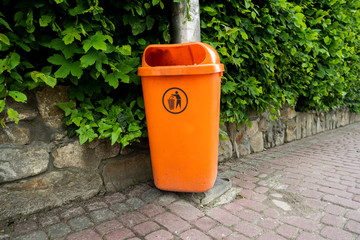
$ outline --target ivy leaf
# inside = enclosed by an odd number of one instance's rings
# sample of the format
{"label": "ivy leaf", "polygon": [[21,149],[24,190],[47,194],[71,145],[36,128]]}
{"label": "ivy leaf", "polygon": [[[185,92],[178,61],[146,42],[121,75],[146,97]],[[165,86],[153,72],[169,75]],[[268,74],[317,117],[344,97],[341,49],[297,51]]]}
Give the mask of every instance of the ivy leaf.
{"label": "ivy leaf", "polygon": [[83,73],[83,71],[80,65],[80,61],[77,61],[70,64],[70,69],[71,75],[77,77],[79,80]]}
{"label": "ivy leaf", "polygon": [[18,91],[9,91],[9,96],[11,96],[15,101],[24,103],[28,100],[27,99],[26,95]]}
{"label": "ivy leaf", "polygon": [[39,24],[41,27],[45,27],[49,25],[49,22],[50,24],[52,20],[52,16],[48,15],[42,15],[39,20]]}
{"label": "ivy leaf", "polygon": [[135,36],[145,31],[146,27],[146,24],[142,22],[137,22],[131,25],[132,30],[132,34]]}
{"label": "ivy leaf", "polygon": [[114,145],[117,141],[119,138],[120,134],[122,131],[121,127],[118,126],[118,124],[114,126],[113,131],[111,135],[111,144]]}
{"label": "ivy leaf", "polygon": [[66,45],[70,44],[76,39],[80,41],[81,41],[81,34],[80,36],[81,30],[78,29],[73,27],[74,28],[68,28],[63,31],[62,30],[62,35],[65,35],[62,39],[65,44]]}
{"label": "ivy leaf", "polygon": [[10,45],[10,41],[8,37],[4,34],[0,33],[0,41],[7,45]]}
{"label": "ivy leaf", "polygon": [[155,22],[155,19],[149,16],[146,17],[146,22],[147,30],[151,30]]}
{"label": "ivy leaf", "polygon": [[5,106],[5,100],[0,100],[0,113],[4,110]]}
{"label": "ivy leaf", "polygon": [[0,25],[2,25],[8,29],[8,30],[12,31],[12,30],[9,24],[2,18],[0,18]]}
{"label": "ivy leaf", "polygon": [[53,55],[47,59],[48,62],[55,65],[63,65],[67,63],[66,59],[61,55],[59,54],[55,54]]}
{"label": "ivy leaf", "polygon": [[83,48],[85,51],[86,53],[92,47],[96,49],[97,50],[106,50],[106,42],[104,41],[108,40],[111,43],[113,43],[113,39],[108,35],[102,35],[104,34],[100,31],[97,31],[95,35],[93,35],[87,39],[83,41]]}
{"label": "ivy leaf", "polygon": [[107,74],[105,78],[105,82],[108,82],[110,86],[112,86],[115,90],[119,85],[119,83],[120,73],[116,72],[112,72],[114,73]]}
{"label": "ivy leaf", "polygon": [[18,66],[20,63],[20,55],[14,52],[10,54],[9,62],[8,64],[9,70],[11,70]]}
{"label": "ivy leaf", "polygon": [[83,127],[81,127],[77,130],[76,131],[79,135],[80,144],[84,144],[87,141],[91,142],[92,140],[98,136],[91,127],[90,125],[86,125]]}
{"label": "ivy leaf", "polygon": [[88,51],[86,55],[83,55],[80,59],[81,65],[84,69],[85,68],[94,64],[95,64],[96,61],[98,57],[97,51],[92,49]]}
{"label": "ivy leaf", "polygon": [[18,115],[19,117],[19,113],[15,110],[11,108],[10,107],[7,111],[7,114],[10,119],[15,121],[16,124],[18,124],[19,120]]}
{"label": "ivy leaf", "polygon": [[131,55],[131,46],[129,45],[124,45],[122,46],[117,48],[122,55],[129,56]]}

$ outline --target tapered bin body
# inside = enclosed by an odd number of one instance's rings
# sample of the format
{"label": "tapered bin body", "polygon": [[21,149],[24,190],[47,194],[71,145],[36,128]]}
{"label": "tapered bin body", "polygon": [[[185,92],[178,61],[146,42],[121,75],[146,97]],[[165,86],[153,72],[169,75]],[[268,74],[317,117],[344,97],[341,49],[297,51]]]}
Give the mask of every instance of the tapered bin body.
{"label": "tapered bin body", "polygon": [[143,55],[142,66],[138,70],[138,75],[141,76],[150,148],[152,166],[155,185],[162,190],[186,192],[201,192],[209,190],[213,185],[217,176],[220,98],[221,77],[224,69],[215,50],[208,44],[197,42],[192,43],[160,45],[151,45],[146,48]]}

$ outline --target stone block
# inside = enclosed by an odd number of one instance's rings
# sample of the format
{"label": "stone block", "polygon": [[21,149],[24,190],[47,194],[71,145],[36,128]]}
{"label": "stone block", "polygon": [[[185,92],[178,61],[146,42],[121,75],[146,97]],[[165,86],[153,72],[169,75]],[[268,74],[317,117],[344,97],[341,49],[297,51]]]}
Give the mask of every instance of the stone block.
{"label": "stone block", "polygon": [[15,124],[9,124],[3,129],[11,143],[15,144],[16,145],[25,145],[30,143],[31,134],[30,133],[30,129],[21,125],[21,122],[19,125]]}
{"label": "stone block", "polygon": [[235,140],[236,146],[235,144],[235,149],[237,156],[237,157],[242,156],[244,156],[250,154],[250,146],[249,139],[246,133],[246,126],[244,125],[242,125],[238,130],[236,134]]}
{"label": "stone block", "polygon": [[229,138],[224,137],[220,137],[219,142],[218,157],[218,161],[221,162],[232,157],[233,151],[233,147],[232,143]]}
{"label": "stone block", "polygon": [[285,106],[280,112],[281,116],[280,118],[285,122],[294,118],[297,116],[297,112],[295,111],[293,107],[287,106]]}
{"label": "stone block", "polygon": [[285,142],[290,142],[296,139],[297,137],[297,125],[296,121],[292,120],[290,121],[288,121],[286,125],[285,140]]}
{"label": "stone block", "polygon": [[9,137],[7,135],[3,129],[3,128],[0,127],[0,145],[7,143],[11,142],[10,141]]}
{"label": "stone block", "polygon": [[278,146],[284,144],[285,138],[285,133],[286,129],[285,128],[285,124],[281,121],[279,119],[275,119],[274,122],[273,130],[274,142],[275,146]]}
{"label": "stone block", "polygon": [[98,174],[89,172],[75,172],[66,170],[62,171],[49,172],[37,177],[15,183],[4,184],[0,189],[0,221],[13,218],[19,215],[31,214],[46,209],[61,206],[73,200],[86,200],[96,195],[100,190],[102,186],[102,182],[101,178]]}
{"label": "stone block", "polygon": [[302,135],[302,117],[301,113],[298,113],[297,117],[296,118],[296,139],[301,139]]}
{"label": "stone block", "polygon": [[266,131],[268,127],[268,123],[269,119],[266,117],[262,117],[259,123],[259,131],[264,132]]}
{"label": "stone block", "polygon": [[50,157],[48,152],[48,148],[47,144],[40,142],[35,142],[30,145],[22,146],[18,146],[5,144],[0,146],[0,183],[12,181],[39,174],[47,170],[49,162]]}
{"label": "stone block", "polygon": [[46,124],[52,128],[58,128],[64,125],[61,120],[64,116],[63,112],[57,105],[57,103],[62,102],[69,102],[68,91],[69,87],[65,86],[55,86],[54,88],[46,87],[42,88],[42,89],[35,92],[39,112]]}
{"label": "stone block", "polygon": [[270,148],[275,146],[274,139],[274,121],[272,121],[268,120],[267,129],[267,131],[263,134],[265,134],[264,143],[264,147],[266,148]]}
{"label": "stone block", "polygon": [[[18,117],[20,121],[25,120],[29,121],[35,119],[39,114],[36,107],[36,101],[34,96],[32,92],[28,92],[26,93],[28,98],[26,103],[22,103],[18,102],[11,98],[7,98],[7,107],[11,108],[15,110],[19,113]],[[13,122],[15,121],[11,119],[7,116],[6,115],[5,121],[6,123]],[[4,117],[4,112],[0,114],[0,119]]]}
{"label": "stone block", "polygon": [[310,112],[306,113],[306,136],[311,136],[312,134],[313,117],[313,114]]}
{"label": "stone block", "polygon": [[112,159],[105,165],[102,174],[104,179],[104,183],[107,191],[110,192],[117,191],[121,189],[125,188],[137,182],[142,181],[146,181],[152,179],[152,171],[150,157],[148,154],[140,153],[134,156],[125,158],[120,156]]}
{"label": "stone block", "polygon": [[251,138],[250,139],[250,146],[251,152],[260,152],[264,150],[264,149],[263,133],[259,132],[256,134]]}
{"label": "stone block", "polygon": [[113,144],[115,145],[111,145],[111,142],[109,141],[98,139],[96,139],[90,143],[88,143],[88,142],[84,144],[87,148],[94,149],[96,158],[101,160],[109,158],[115,157],[120,154],[121,145],[118,143]]}
{"label": "stone block", "polygon": [[62,168],[73,167],[82,169],[93,170],[97,169],[100,163],[101,159],[97,158],[95,154],[95,150],[93,149],[87,148],[85,144],[81,146],[78,140],[70,143],[66,145],[58,148],[52,152],[54,159],[54,166],[58,168]]}
{"label": "stone block", "polygon": [[247,124],[246,128],[247,136],[250,138],[255,135],[258,131],[259,129],[258,125],[258,121],[256,119],[255,121],[251,121],[251,125],[250,128]]}

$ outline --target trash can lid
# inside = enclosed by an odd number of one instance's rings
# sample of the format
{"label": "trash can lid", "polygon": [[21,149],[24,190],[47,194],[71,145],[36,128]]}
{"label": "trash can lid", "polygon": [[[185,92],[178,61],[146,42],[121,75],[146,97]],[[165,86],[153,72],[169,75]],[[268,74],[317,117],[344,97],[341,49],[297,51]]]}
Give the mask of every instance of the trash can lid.
{"label": "trash can lid", "polygon": [[142,67],[138,67],[138,76],[155,76],[178,75],[187,75],[210,74],[224,71],[224,65],[220,63],[220,59],[218,54],[213,47],[205,43],[197,42],[190,42],[192,43],[170,44],[159,44],[149,45],[145,50],[142,59]]}

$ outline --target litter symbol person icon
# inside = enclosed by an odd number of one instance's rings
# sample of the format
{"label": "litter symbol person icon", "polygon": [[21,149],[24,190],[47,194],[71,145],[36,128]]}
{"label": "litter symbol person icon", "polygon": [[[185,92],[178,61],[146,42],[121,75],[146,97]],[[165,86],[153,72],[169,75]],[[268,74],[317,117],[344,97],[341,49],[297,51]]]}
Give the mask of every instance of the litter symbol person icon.
{"label": "litter symbol person icon", "polygon": [[176,114],[183,112],[186,108],[188,103],[188,99],[186,94],[182,89],[178,88],[170,88],[164,93],[162,101],[164,107],[167,111],[171,113]]}

